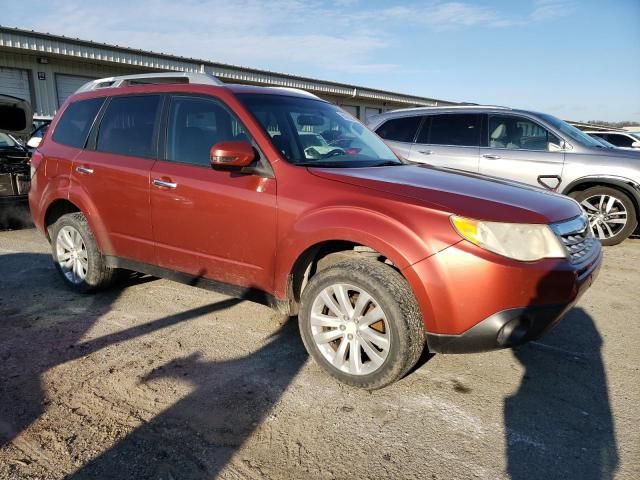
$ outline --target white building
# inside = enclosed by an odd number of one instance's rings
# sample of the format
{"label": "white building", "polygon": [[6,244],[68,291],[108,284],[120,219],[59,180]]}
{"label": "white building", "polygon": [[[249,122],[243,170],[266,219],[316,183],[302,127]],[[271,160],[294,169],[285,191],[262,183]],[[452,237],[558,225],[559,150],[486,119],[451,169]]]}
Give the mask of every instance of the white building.
{"label": "white building", "polygon": [[150,52],[43,33],[0,26],[0,94],[6,94],[29,100],[38,115],[52,115],[73,92],[88,80],[109,76],[148,72],[167,71],[208,72],[225,82],[298,88],[307,90],[342,107],[363,120],[370,115],[386,110],[405,107],[447,105],[455,103],[364,87],[308,78],[256,69],[222,64],[209,61]]}

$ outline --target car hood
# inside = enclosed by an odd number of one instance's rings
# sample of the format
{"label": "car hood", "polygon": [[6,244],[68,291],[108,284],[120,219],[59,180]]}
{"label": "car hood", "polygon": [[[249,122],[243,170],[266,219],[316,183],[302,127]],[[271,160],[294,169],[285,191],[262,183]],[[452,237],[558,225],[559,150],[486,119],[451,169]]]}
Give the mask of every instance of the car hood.
{"label": "car hood", "polygon": [[521,223],[551,223],[575,217],[581,213],[578,203],[567,197],[527,185],[469,173],[447,170],[425,165],[405,165],[401,166],[362,168],[308,168],[311,173],[320,177],[387,193],[419,200],[428,207],[471,218],[490,221]]}
{"label": "car hood", "polygon": [[14,97],[6,95],[0,95],[0,132],[22,135],[27,135],[31,132],[33,114],[31,106],[27,101]]}

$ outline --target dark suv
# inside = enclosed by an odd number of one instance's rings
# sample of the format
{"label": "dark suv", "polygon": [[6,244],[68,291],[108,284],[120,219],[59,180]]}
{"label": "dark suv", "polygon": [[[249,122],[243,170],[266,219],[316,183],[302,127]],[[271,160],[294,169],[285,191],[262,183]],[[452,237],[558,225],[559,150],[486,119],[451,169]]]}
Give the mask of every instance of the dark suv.
{"label": "dark suv", "polygon": [[21,135],[29,131],[32,117],[30,105],[23,100],[10,96],[0,95],[0,227],[11,226],[15,223],[20,224],[27,214],[20,209],[26,210],[27,198],[30,183],[29,166],[29,152],[14,135]]}
{"label": "dark suv", "polygon": [[311,356],[329,373],[348,384],[371,389],[385,386],[407,373],[419,358],[425,345],[433,352],[475,352],[517,345],[540,336],[564,314],[591,283],[601,263],[601,250],[577,202],[550,192],[404,163],[375,135],[342,109],[303,91],[222,84],[211,76],[174,73],[103,79],[89,83],[63,105],[33,157],[30,203],[36,225],[51,242],[54,262],[64,281],[77,292],[89,292],[108,285],[120,268],[178,280],[266,303],[286,314],[298,316],[302,338]]}

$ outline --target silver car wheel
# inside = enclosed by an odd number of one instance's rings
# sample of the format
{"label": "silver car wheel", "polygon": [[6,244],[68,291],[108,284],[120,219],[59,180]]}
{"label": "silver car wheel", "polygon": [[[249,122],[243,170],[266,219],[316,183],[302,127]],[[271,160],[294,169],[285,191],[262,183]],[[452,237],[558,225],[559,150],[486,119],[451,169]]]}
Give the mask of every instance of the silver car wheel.
{"label": "silver car wheel", "polygon": [[620,199],[610,195],[603,194],[601,195],[595,195],[584,199],[581,203],[587,213],[592,230],[598,239],[602,240],[612,238],[621,232],[625,227],[628,221],[626,208]]}
{"label": "silver car wheel", "polygon": [[366,375],[374,372],[382,366],[389,353],[391,342],[389,325],[385,314],[376,299],[362,289],[351,284],[334,284],[321,291],[312,304],[310,322],[313,341],[326,360],[337,369],[352,375]]}
{"label": "silver car wheel", "polygon": [[80,284],[86,277],[88,269],[88,253],[84,242],[78,230],[71,226],[65,226],[59,230],[56,240],[56,259],[64,276],[73,284]]}

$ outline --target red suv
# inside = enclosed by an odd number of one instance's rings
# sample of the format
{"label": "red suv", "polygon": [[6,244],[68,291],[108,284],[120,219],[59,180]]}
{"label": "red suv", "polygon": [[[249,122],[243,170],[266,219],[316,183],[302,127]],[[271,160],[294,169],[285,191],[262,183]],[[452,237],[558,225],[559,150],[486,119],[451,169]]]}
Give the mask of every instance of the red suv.
{"label": "red suv", "polygon": [[371,389],[382,387],[404,376],[418,360],[426,343],[430,352],[476,352],[517,345],[540,336],[568,310],[591,283],[601,263],[601,249],[576,201],[546,191],[495,179],[408,163],[397,156],[384,142],[342,109],[303,91],[224,84],[204,74],[155,74],[95,80],[82,88],[61,109],[33,158],[30,203],[35,223],[51,243],[54,263],[66,283],[77,292],[91,292],[109,284],[118,269],[127,269],[213,288],[228,294],[264,302],[289,315],[298,315],[301,335],[309,354],[329,373],[347,384]]}

